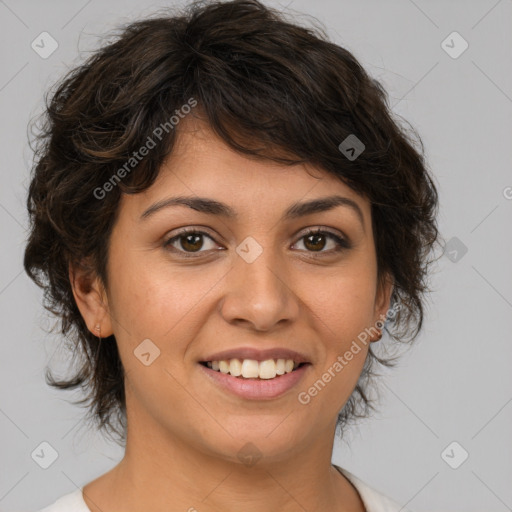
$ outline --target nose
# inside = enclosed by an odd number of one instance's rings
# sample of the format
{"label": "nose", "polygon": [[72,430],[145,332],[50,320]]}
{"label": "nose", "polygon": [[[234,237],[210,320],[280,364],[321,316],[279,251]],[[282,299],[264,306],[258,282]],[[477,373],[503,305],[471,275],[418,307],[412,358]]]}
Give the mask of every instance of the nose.
{"label": "nose", "polygon": [[270,331],[279,324],[292,324],[298,317],[300,309],[300,302],[293,288],[293,283],[290,278],[290,272],[284,268],[284,264],[271,248],[265,248],[261,254],[252,262],[246,261],[243,257],[237,256],[230,272],[226,275],[224,296],[220,304],[220,313],[226,322],[258,331]]}

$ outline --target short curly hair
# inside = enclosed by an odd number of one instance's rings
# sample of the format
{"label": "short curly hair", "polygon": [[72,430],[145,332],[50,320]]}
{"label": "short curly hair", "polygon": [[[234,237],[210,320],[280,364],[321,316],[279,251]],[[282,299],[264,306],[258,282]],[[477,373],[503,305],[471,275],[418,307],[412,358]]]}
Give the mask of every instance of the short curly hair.
{"label": "short curly hair", "polygon": [[[46,106],[33,148],[35,155],[27,201],[30,229],[23,264],[28,275],[44,290],[44,307],[54,315],[79,367],[71,377],[58,381],[47,371],[47,383],[60,389],[82,388],[90,417],[105,434],[116,434],[119,444],[126,443],[126,412],[123,369],[115,339],[103,343],[89,331],[75,302],[69,278],[69,265],[80,265],[99,277],[108,290],[107,260],[109,239],[122,193],[133,194],[147,189],[155,180],[165,158],[171,153],[181,126],[166,130],[159,142],[106,194],[96,192],[144,145],[157,126],[163,126],[192,97],[212,131],[239,153],[284,164],[310,163],[332,174],[370,201],[379,280],[387,273],[393,277],[392,308],[399,304],[398,312],[383,328],[395,342],[412,342],[422,326],[431,250],[439,238],[437,224],[438,192],[425,162],[423,143],[413,128],[405,129],[392,115],[386,91],[376,79],[371,78],[351,53],[330,41],[321,27],[306,28],[287,20],[284,15],[255,0],[237,0],[225,2],[194,2],[179,12],[166,12],[122,26],[114,38],[69,72],[45,98]],[[393,367],[396,359],[380,357],[370,349],[356,388],[338,416],[338,429],[375,408],[367,391],[375,374],[372,369],[374,362]],[[364,143],[364,151],[356,158],[348,159],[338,146],[351,134]]]}

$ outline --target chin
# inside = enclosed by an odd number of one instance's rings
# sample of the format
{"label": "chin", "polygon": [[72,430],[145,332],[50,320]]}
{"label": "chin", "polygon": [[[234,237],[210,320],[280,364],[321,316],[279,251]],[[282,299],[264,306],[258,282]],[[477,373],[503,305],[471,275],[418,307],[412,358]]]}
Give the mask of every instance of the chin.
{"label": "chin", "polygon": [[238,417],[235,423],[229,422],[226,428],[230,433],[214,439],[202,439],[208,446],[208,451],[225,460],[252,467],[256,464],[263,465],[279,462],[287,459],[300,450],[300,445],[307,443],[303,432],[292,419],[293,415],[278,417],[266,417],[262,418],[254,415],[243,418]]}

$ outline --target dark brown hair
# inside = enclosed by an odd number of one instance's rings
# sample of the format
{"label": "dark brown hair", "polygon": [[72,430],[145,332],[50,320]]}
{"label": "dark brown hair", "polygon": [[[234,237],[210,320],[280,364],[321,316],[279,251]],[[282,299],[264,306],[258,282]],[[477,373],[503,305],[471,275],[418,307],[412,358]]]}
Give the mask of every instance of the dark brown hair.
{"label": "dark brown hair", "polygon": [[[180,125],[167,130],[155,147],[114,184],[112,178],[152,135],[193,98],[206,122],[229,146],[241,153],[286,164],[308,162],[327,171],[370,200],[380,280],[387,271],[394,279],[391,307],[401,306],[384,328],[393,341],[412,342],[422,326],[430,253],[439,236],[436,221],[438,195],[424,159],[422,141],[413,129],[407,130],[393,117],[384,88],[366,72],[349,51],[329,41],[322,29],[301,27],[255,0],[237,0],[228,2],[195,2],[179,13],[162,14],[127,25],[82,64],[69,72],[46,98],[46,110],[35,142],[35,157],[27,203],[31,225],[24,260],[25,271],[44,291],[44,306],[60,320],[60,329],[79,366],[69,379],[57,381],[47,372],[47,383],[62,389],[83,388],[90,416],[105,433],[116,433],[120,442],[126,442],[126,418],[123,371],[115,339],[100,340],[89,331],[75,303],[68,275],[69,264],[86,266],[108,287],[107,264],[109,235],[116,219],[121,193],[137,193],[152,185],[166,156],[172,151]],[[367,390],[372,381],[374,361],[393,367],[396,358],[378,357],[371,347],[355,391],[338,416],[339,431],[350,419],[365,417],[374,406]],[[364,143],[364,150],[356,159],[349,159],[338,146],[351,134]],[[109,181],[108,193],[97,193]]]}

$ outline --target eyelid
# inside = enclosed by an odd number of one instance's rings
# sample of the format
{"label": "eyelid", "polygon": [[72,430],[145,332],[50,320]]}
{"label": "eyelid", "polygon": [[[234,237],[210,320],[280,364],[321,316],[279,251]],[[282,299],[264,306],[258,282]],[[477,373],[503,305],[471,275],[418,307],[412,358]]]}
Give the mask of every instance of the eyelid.
{"label": "eyelid", "polygon": [[347,237],[341,232],[325,226],[320,225],[304,228],[295,236],[299,239],[307,235],[317,233],[315,232],[325,233],[348,241],[348,237]]}
{"label": "eyelid", "polygon": [[[196,234],[205,236],[211,239],[215,244],[219,245],[214,236],[207,231],[206,230],[207,228],[196,226],[188,227],[179,229],[176,233],[171,236],[165,237],[163,242],[164,246],[170,245],[174,241],[182,237],[186,236],[190,234]],[[204,251],[198,251],[201,252],[206,252]]]}

